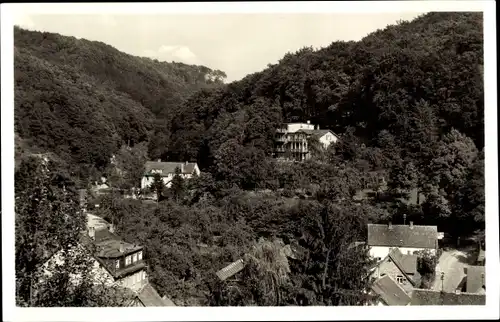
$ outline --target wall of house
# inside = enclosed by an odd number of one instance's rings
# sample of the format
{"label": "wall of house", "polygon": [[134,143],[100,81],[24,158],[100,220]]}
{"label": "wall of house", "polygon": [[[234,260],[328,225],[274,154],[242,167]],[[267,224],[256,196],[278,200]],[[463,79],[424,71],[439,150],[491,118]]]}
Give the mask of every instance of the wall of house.
{"label": "wall of house", "polygon": [[[144,176],[141,181],[141,189],[145,189],[145,188],[150,186],[154,181],[154,177],[152,176]],[[174,176],[174,174],[168,174],[167,176],[163,176],[162,179],[167,188],[171,188],[171,182]],[[185,179],[189,179],[193,177],[193,175],[191,174],[181,174],[181,176]],[[199,176],[199,169],[196,168],[198,167],[195,167],[195,171],[198,170],[198,172],[197,173]]]}
{"label": "wall of house", "polygon": [[[120,257],[111,259],[101,258],[101,260],[109,269],[111,271],[114,273],[121,270],[144,261],[144,251],[142,250],[135,251],[137,252],[127,254],[124,257],[123,255]],[[129,265],[126,264],[126,259],[129,255],[131,258],[131,260]],[[136,254],[136,260],[134,263],[133,259],[133,255]],[[119,262],[119,266],[117,269],[116,264],[117,260]],[[139,253],[141,253],[141,259],[139,259]]]}
{"label": "wall of house", "polygon": [[[73,247],[68,253],[70,257],[77,256],[85,256],[85,259],[91,261],[91,268],[90,272],[94,283],[99,284],[111,285],[115,282],[112,276],[95,258],[87,256],[86,253],[82,253],[81,247]],[[62,251],[59,251],[50,259],[42,265],[43,273],[46,277],[50,277],[52,273],[56,266],[63,264],[65,260],[62,254]],[[82,278],[82,272],[77,271],[70,274],[71,283],[73,283],[76,285],[80,283]]]}
{"label": "wall of house", "polygon": [[123,278],[119,279],[117,282],[117,284],[123,287],[131,289],[135,291],[137,291],[147,284],[147,277],[146,270],[142,270],[140,271],[133,273],[135,274],[128,275]]}
{"label": "wall of house", "polygon": [[404,275],[400,270],[389,257],[385,259],[379,265],[372,273],[372,277],[377,278],[384,277],[382,276],[389,275],[394,281],[398,282],[401,287],[407,292],[411,291],[413,287],[410,281],[408,281]]}
{"label": "wall of house", "polygon": [[[195,164],[194,168],[194,172],[197,173],[195,174],[199,176],[201,173],[201,172],[197,164]],[[192,177],[190,174],[188,178],[191,178]]]}
{"label": "wall of house", "polygon": [[[371,257],[380,260],[384,259],[389,253],[392,247],[384,246],[371,246],[370,249],[369,253]],[[423,248],[402,247],[398,247],[400,251],[404,254],[414,254],[414,252],[418,251],[429,250],[432,254],[436,254],[436,249],[432,248],[433,249]]]}
{"label": "wall of house", "polygon": [[332,133],[328,133],[320,137],[319,141],[322,143],[325,148],[328,148],[329,145],[338,141],[338,138],[334,135]]}

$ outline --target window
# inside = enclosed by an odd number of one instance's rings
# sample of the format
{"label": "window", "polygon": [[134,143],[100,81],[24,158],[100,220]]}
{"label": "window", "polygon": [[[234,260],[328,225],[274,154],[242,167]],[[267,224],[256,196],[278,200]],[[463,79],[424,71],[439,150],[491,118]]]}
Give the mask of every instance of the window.
{"label": "window", "polygon": [[136,262],[137,260],[137,254],[133,254],[132,258],[132,262]]}
{"label": "window", "polygon": [[120,268],[120,261],[118,260],[116,260],[115,264],[115,268],[118,269]]}
{"label": "window", "polygon": [[130,265],[131,263],[131,256],[127,256],[126,259],[126,265]]}
{"label": "window", "polygon": [[401,284],[405,283],[404,282],[404,278],[403,277],[398,275],[397,278],[397,282]]}
{"label": "window", "polygon": [[142,260],[142,251],[138,252],[138,259],[139,261]]}

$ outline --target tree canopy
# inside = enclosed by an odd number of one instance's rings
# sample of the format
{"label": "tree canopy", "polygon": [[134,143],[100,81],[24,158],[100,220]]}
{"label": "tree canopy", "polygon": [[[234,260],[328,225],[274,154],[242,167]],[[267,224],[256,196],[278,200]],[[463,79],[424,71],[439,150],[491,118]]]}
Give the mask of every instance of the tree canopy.
{"label": "tree canopy", "polygon": [[[48,151],[59,171],[47,173],[39,163],[22,163],[16,173],[16,257],[16,269],[28,274],[55,240],[45,238],[47,231],[62,238],[80,226],[72,191],[106,174],[111,185],[127,189],[139,184],[145,160],[196,161],[202,174],[185,181],[177,170],[169,190],[157,174],[152,187],[161,198],[154,204],[113,195],[103,196],[95,213],[114,223],[121,237],[145,245],[150,280],[162,294],[167,294],[179,305],[363,305],[372,300],[365,295],[371,284],[368,272],[371,263],[366,248],[355,243],[366,239],[366,224],[409,221],[434,225],[453,236],[480,236],[485,228],[483,38],[482,13],[468,12],[434,12],[375,31],[357,42],[336,41],[318,50],[303,48],[294,53],[286,53],[279,62],[231,84],[223,84],[224,73],[199,66],[163,62],[126,55],[105,44],[45,33],[15,29],[15,107],[16,157]],[[311,159],[301,163],[283,162],[271,158],[276,128],[284,122],[308,121],[337,133],[340,141],[323,150],[317,139],[310,139]],[[245,268],[232,281],[218,282],[214,272],[239,259],[245,260]],[[299,252],[295,258],[281,256],[279,239]],[[20,289],[27,295],[28,280],[20,280]],[[76,216],[67,219],[63,213],[70,213]]]}

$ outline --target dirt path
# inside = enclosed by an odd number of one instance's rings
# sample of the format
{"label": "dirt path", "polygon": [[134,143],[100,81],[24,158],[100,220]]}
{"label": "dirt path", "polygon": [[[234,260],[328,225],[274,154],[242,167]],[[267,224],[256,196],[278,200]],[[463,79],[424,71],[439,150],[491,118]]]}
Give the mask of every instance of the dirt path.
{"label": "dirt path", "polygon": [[[467,265],[467,250],[449,249],[451,250],[444,251],[440,257],[436,269],[436,278],[433,285],[432,290],[440,290],[444,287],[444,292],[455,292],[456,288],[460,283],[465,275],[464,269]],[[444,272],[444,281],[441,280],[441,273]]]}

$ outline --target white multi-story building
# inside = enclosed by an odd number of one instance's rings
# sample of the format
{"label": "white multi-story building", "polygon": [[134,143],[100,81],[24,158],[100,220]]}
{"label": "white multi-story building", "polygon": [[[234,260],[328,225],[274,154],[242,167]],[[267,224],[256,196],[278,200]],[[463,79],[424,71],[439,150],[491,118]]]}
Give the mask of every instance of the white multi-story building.
{"label": "white multi-story building", "polygon": [[323,149],[327,149],[332,143],[336,143],[339,139],[337,135],[330,130],[321,130],[318,125],[313,125],[308,121],[305,123],[291,123],[285,124],[276,131],[274,154],[275,158],[287,159],[297,161],[301,161],[309,159],[311,157],[310,148],[308,145],[308,140],[311,136],[315,136],[322,145]]}
{"label": "white multi-story building", "polygon": [[141,189],[144,189],[148,187],[153,183],[155,174],[159,174],[161,177],[166,187],[171,187],[171,182],[175,174],[175,170],[179,168],[181,177],[185,179],[189,179],[196,175],[200,175],[200,170],[197,163],[189,162],[161,162],[161,160],[156,161],[158,162],[150,161],[146,162],[145,167],[145,172],[141,181]]}

